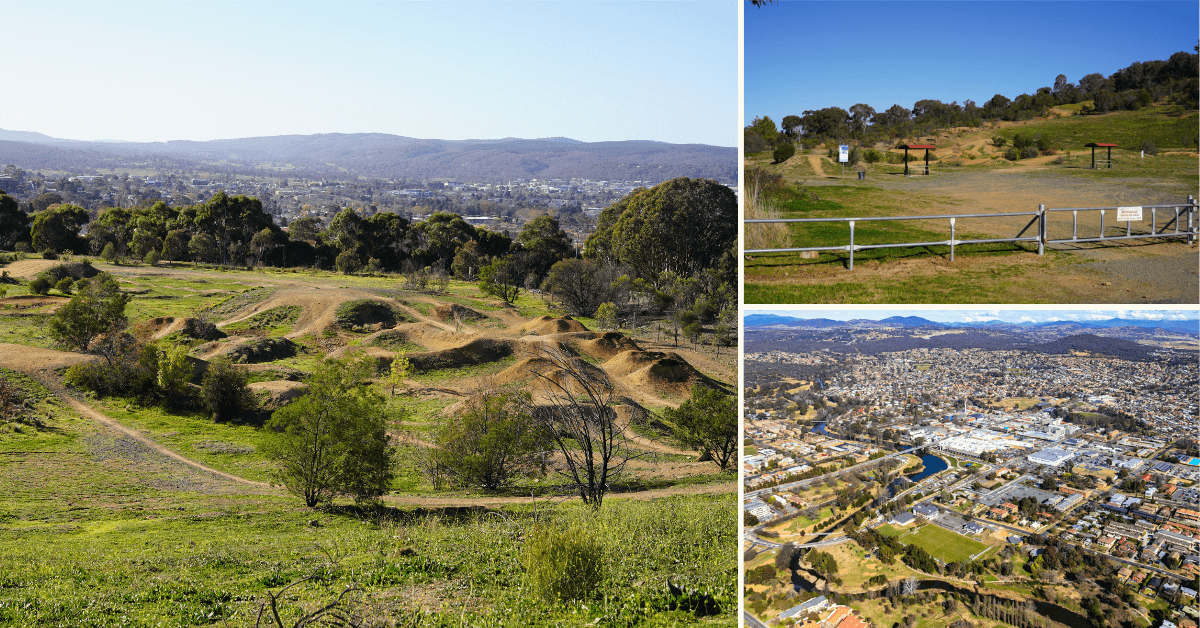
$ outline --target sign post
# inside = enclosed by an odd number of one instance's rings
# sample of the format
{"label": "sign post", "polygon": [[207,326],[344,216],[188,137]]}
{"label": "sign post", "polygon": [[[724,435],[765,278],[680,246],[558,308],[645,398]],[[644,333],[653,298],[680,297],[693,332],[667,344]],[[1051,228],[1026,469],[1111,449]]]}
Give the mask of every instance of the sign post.
{"label": "sign post", "polygon": [[845,165],[848,161],[849,145],[839,145],[839,161],[842,165],[842,178],[844,181],[844,171]]}

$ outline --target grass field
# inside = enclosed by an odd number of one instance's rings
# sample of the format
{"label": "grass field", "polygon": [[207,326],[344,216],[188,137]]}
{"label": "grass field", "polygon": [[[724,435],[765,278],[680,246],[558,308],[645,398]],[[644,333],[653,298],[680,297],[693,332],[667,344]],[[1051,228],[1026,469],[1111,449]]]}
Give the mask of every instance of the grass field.
{"label": "grass field", "polygon": [[[19,384],[44,426],[0,421],[0,618],[3,626],[249,626],[267,594],[311,575],[279,601],[287,624],[352,587],[345,605],[380,625],[515,626],[533,622],[569,626],[737,625],[737,516],[734,478],[652,429],[637,431],[631,452],[638,455],[625,475],[610,479],[612,494],[596,512],[556,493],[554,476],[523,478],[507,491],[433,486],[417,456],[452,414],[446,411],[483,379],[514,365],[516,357],[499,357],[478,365],[437,369],[412,376],[389,402],[401,453],[391,491],[377,508],[360,509],[345,501],[315,511],[278,488],[267,487],[276,465],[259,451],[263,433],[253,420],[218,423],[195,409],[136,399],[75,394],[83,404],[130,430],[124,433],[75,411],[54,392],[25,374],[0,369],[0,378]],[[196,270],[189,266],[116,266],[96,264],[117,274],[134,298],[126,310],[132,330],[158,316],[189,316],[206,309],[215,322],[247,317],[250,307],[281,294],[299,304],[272,307],[224,328],[231,337],[209,345],[173,335],[167,341],[188,343],[196,357],[265,336],[292,339],[301,349],[297,356],[244,366],[253,382],[303,381],[317,362],[336,350],[364,346],[364,332],[312,329],[309,307],[334,307],[339,290],[350,288],[400,298],[423,316],[432,314],[436,304],[453,303],[497,315],[460,329],[439,321],[405,322],[405,335],[372,349],[399,352],[442,350],[477,334],[520,339],[516,317],[558,315],[544,299],[522,295],[515,311],[479,294],[478,286],[454,282],[445,296],[403,292],[396,277],[349,277],[331,273]],[[592,595],[570,601],[546,602],[533,591],[524,559],[536,527],[580,526],[602,550],[603,576]],[[52,349],[44,330],[52,305],[31,309],[0,309],[0,341]],[[703,371],[723,380],[733,379],[735,357],[677,350],[704,360]],[[699,613],[669,593],[667,579],[718,604]],[[59,391],[62,371],[44,369],[32,373]],[[658,413],[672,402],[641,392],[647,409]],[[189,461],[233,476],[225,477],[191,466]],[[7,360],[25,366],[10,346]],[[183,462],[159,452],[157,446],[187,459]],[[315,286],[316,306],[303,299]]]}
{"label": "grass field", "polygon": [[[836,165],[823,158],[824,177],[812,169],[812,156],[797,156],[781,164],[772,163],[769,153],[747,156],[748,164],[782,176],[788,191],[774,195],[779,218],[882,217],[1035,212],[1040,204],[1055,208],[1178,203],[1197,193],[1196,112],[1176,116],[1174,107],[1149,107],[1140,111],[1034,120],[969,130],[943,130],[919,141],[938,145],[932,176],[903,177],[897,164],[869,164],[865,180],[837,178]],[[844,250],[819,252],[815,258],[802,258],[799,253],[747,254],[744,279],[746,303],[1031,303],[1110,302],[1113,291],[1103,289],[1120,282],[1125,302],[1194,302],[1194,282],[1155,288],[1122,280],[1125,265],[1171,264],[1190,277],[1197,270],[1193,257],[1179,241],[1168,238],[1135,247],[1109,243],[1077,247],[1050,244],[1041,256],[1034,242],[965,244],[955,247],[955,262],[949,260],[949,247],[941,244],[854,251],[854,271],[848,271],[850,254]],[[846,222],[788,224],[781,234],[778,225],[746,225],[747,241],[764,242],[749,248],[849,246],[851,232]],[[856,222],[855,245],[939,242],[951,239],[948,219]],[[955,236],[957,240],[1003,238],[1033,234],[1028,217],[957,218]],[[997,155],[992,136],[1012,137],[1019,133],[1029,137],[1044,134],[1061,149],[1059,153],[1010,163]],[[1118,142],[1113,169],[1092,170],[1085,142]],[[1047,231],[1050,239],[1071,238],[1071,215],[1055,214]],[[1099,218],[1094,212],[1080,214],[1080,234],[1099,230]],[[1157,156],[1138,157],[1143,140],[1156,142],[1161,151]],[[1097,257],[1123,269],[1119,272],[1090,264]],[[1157,223],[1161,228],[1171,216],[1160,210]]]}
{"label": "grass field", "polygon": [[926,524],[914,529],[899,529],[889,524],[878,528],[879,533],[896,537],[902,544],[918,546],[930,553],[935,558],[947,562],[961,562],[990,547],[974,539],[947,530],[932,524]]}

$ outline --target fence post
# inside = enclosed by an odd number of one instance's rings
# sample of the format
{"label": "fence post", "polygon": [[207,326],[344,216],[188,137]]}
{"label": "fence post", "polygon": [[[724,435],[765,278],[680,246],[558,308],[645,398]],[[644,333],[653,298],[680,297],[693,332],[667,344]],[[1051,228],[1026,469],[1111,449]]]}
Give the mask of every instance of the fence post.
{"label": "fence post", "polygon": [[1077,239],[1078,210],[1073,210],[1073,220],[1072,239],[1073,241]]}
{"label": "fence post", "polygon": [[1100,232],[1099,236],[1101,240],[1104,238],[1105,228],[1105,210],[1100,208]]}
{"label": "fence post", "polygon": [[1195,238],[1193,230],[1193,215],[1195,212],[1196,206],[1196,202],[1193,195],[1188,195],[1188,225],[1187,230],[1189,235],[1187,241],[1190,245],[1195,242]]}
{"label": "fence post", "polygon": [[955,218],[951,217],[950,220],[950,261],[953,262],[955,261]]}
{"label": "fence post", "polygon": [[849,256],[849,263],[848,268],[851,272],[854,267],[854,243],[855,221],[849,221],[850,233]]}
{"label": "fence post", "polygon": [[1038,250],[1038,255],[1044,255],[1044,249],[1047,230],[1046,227],[1046,219],[1045,204],[1039,204],[1039,227]]}

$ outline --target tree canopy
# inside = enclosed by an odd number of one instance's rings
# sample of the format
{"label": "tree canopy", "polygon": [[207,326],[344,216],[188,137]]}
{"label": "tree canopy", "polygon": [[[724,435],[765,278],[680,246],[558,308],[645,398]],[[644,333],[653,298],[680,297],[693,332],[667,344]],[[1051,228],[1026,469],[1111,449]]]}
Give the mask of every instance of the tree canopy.
{"label": "tree canopy", "polygon": [[289,492],[302,497],[309,508],[331,500],[338,495],[349,495],[360,501],[377,498],[389,489],[394,473],[395,450],[388,443],[382,397],[370,387],[370,378],[373,374],[373,361],[360,357],[338,360],[325,360],[316,367],[308,381],[308,393],[274,413],[265,426],[272,435],[263,449],[278,465],[275,477]]}
{"label": "tree canopy", "polygon": [[738,416],[735,397],[704,385],[697,385],[692,388],[691,397],[676,409],[667,408],[664,412],[665,417],[675,424],[676,434],[682,441],[706,454],[723,472],[735,467],[739,448],[738,433]]}
{"label": "tree canopy", "polygon": [[71,349],[81,351],[87,349],[95,338],[102,334],[116,334],[123,330],[127,321],[124,311],[132,297],[123,293],[112,274],[102,273],[75,286],[79,289],[68,303],[62,306],[49,321],[47,330],[52,338]]}
{"label": "tree canopy", "polygon": [[668,271],[681,275],[690,275],[715,266],[722,255],[736,242],[738,219],[737,200],[731,189],[712,180],[676,178],[651,188],[640,188],[602,212],[598,221],[596,232],[587,240],[585,256],[610,263],[617,262],[629,266],[638,277],[657,285],[663,272]]}

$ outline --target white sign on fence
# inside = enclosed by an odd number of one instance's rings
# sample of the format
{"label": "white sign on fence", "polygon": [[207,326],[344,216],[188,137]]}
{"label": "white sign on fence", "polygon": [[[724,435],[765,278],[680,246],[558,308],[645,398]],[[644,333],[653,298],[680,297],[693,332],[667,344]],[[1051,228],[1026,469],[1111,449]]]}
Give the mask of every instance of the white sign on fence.
{"label": "white sign on fence", "polygon": [[1133,206],[1129,207],[1117,207],[1117,221],[1142,221],[1143,219],[1142,206]]}
{"label": "white sign on fence", "polygon": [[849,145],[839,145],[839,162],[844,163],[848,162]]}

